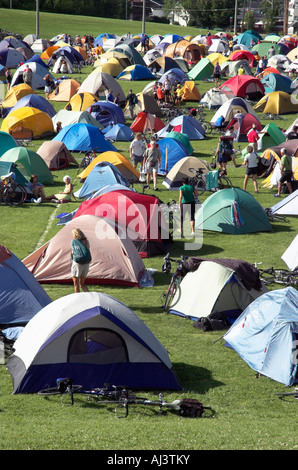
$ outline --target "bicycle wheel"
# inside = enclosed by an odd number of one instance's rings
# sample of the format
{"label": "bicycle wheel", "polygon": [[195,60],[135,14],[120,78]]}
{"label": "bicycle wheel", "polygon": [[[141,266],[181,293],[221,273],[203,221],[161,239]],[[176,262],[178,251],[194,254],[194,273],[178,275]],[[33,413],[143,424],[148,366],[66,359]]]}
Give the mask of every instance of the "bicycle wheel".
{"label": "bicycle wheel", "polygon": [[228,177],[223,176],[219,176],[218,179],[218,187],[220,190],[232,187],[232,184]]}
{"label": "bicycle wheel", "polygon": [[167,292],[165,295],[165,301],[163,307],[162,307],[164,311],[168,311],[170,307],[172,301],[174,297],[177,290],[178,284],[176,279],[175,279],[171,281],[171,282]]}
{"label": "bicycle wheel", "polygon": [[[38,395],[44,396],[48,396],[57,395],[61,394],[61,390],[57,387],[53,387],[45,389],[44,389],[37,392]],[[71,391],[74,393],[82,389],[82,386],[80,385],[72,385]],[[67,392],[66,390],[65,394]]]}
{"label": "bicycle wheel", "polygon": [[203,194],[205,192],[206,188],[206,180],[202,178],[203,179],[198,179],[195,184],[194,188],[197,192],[199,196]]}
{"label": "bicycle wheel", "polygon": [[3,195],[3,200],[7,205],[12,206],[22,205],[25,202],[27,195],[26,189],[21,185],[17,183],[16,183],[12,186],[8,186],[4,188]]}

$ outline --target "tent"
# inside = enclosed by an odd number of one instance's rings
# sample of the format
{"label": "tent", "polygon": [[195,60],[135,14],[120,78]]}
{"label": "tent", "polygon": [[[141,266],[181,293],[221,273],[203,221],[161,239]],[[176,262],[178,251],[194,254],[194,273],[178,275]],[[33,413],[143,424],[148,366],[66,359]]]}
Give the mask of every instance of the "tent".
{"label": "tent", "polygon": [[44,72],[47,73],[48,73],[48,69],[49,67],[44,63],[39,54],[34,54],[33,56],[26,61],[26,65],[27,64],[30,66],[31,63],[36,63],[40,65],[44,68]]}
{"label": "tent", "polygon": [[18,144],[12,136],[6,132],[0,131],[0,157],[8,150],[15,147],[18,147]]}
{"label": "tent", "polygon": [[72,97],[77,93],[80,87],[80,83],[77,81],[73,79],[64,79],[59,83],[54,91],[50,94],[49,99],[49,100],[54,101],[62,101],[69,102]]}
{"label": "tent", "polygon": [[159,79],[158,81],[163,84],[167,76],[172,85],[176,82],[176,81],[182,85],[182,87],[187,79],[188,81],[188,75],[179,68],[173,68],[164,73]]}
{"label": "tent", "polygon": [[197,86],[194,81],[185,81],[183,88],[182,102],[183,101],[200,101],[202,97],[202,96],[197,87]]}
{"label": "tent", "polygon": [[191,155],[192,154],[194,150],[191,144],[187,135],[183,133],[174,131],[170,131],[167,135],[167,138],[173,138],[179,141],[185,146],[188,151],[189,155]]}
{"label": "tent", "polygon": [[138,181],[140,176],[139,171],[135,169],[130,161],[124,156],[121,153],[113,151],[108,151],[100,154],[92,160],[90,164],[78,175],[81,180],[85,180],[90,173],[93,168],[99,163],[106,162],[111,164],[116,167],[124,178],[129,181],[134,182]]}
{"label": "tent", "polygon": [[166,50],[164,54],[166,56],[174,58],[175,57],[182,57],[186,59],[190,63],[194,64],[198,63],[201,58],[201,49],[198,44],[188,41],[184,39],[181,39],[169,45]]}
{"label": "tent", "polygon": [[276,146],[280,144],[286,140],[286,136],[284,134],[277,125],[273,122],[272,122],[268,124],[259,132],[258,145],[258,149],[259,151],[263,151],[267,149],[268,148]]}
{"label": "tent", "polygon": [[19,84],[9,89],[4,99],[1,103],[1,106],[5,108],[12,108],[19,100],[25,96],[33,94],[34,92],[32,88],[26,84]]}
{"label": "tent", "polygon": [[45,67],[36,62],[31,62],[28,64],[26,63],[17,68],[17,69],[13,76],[11,86],[13,87],[22,83],[23,83],[23,72],[27,65],[29,66],[33,73],[32,80],[32,84],[31,86],[33,90],[44,89],[45,85],[44,76],[48,73],[55,83],[55,79],[50,72],[45,70]]}
{"label": "tent", "polygon": [[243,60],[243,59],[247,61],[250,68],[251,66],[251,69],[254,65],[254,56],[250,51],[240,50],[236,50],[231,53],[228,58],[229,61],[236,61]]}
{"label": "tent", "polygon": [[27,95],[22,98],[11,108],[9,112],[26,106],[27,107],[32,107],[48,114],[51,118],[56,115],[56,111],[48,100],[47,100],[43,97],[39,95],[33,94],[29,94],[31,95]]}
{"label": "tent", "polygon": [[8,116],[2,122],[1,130],[10,134],[17,139],[33,139],[44,138],[53,134],[54,132],[52,121],[48,114],[33,107],[26,106],[10,112]]}
{"label": "tent", "polygon": [[88,111],[69,111],[62,108],[52,119],[53,125],[55,130],[57,127],[57,123],[60,122],[61,128],[66,127],[64,126],[80,123],[88,124],[97,127],[102,130],[104,126],[97,121]]}
{"label": "tent", "polygon": [[104,293],[90,292],[69,295],[56,300],[50,305],[39,312],[26,326],[14,344],[15,352],[8,360],[7,367],[12,377],[14,394],[23,393],[35,393],[40,390],[55,385],[57,377],[71,377],[74,383],[79,383],[87,390],[102,387],[108,382],[118,387],[124,384],[132,389],[182,390],[173,372],[168,353],[152,332],[134,312],[118,300]]}
{"label": "tent", "polygon": [[262,126],[259,120],[256,116],[249,113],[239,113],[234,116],[226,128],[227,132],[232,125],[234,129],[233,131],[234,141],[239,142],[248,142],[247,135],[253,124],[256,124],[256,129],[259,133],[262,129]]}
{"label": "tent", "polygon": [[266,94],[271,92],[274,91],[282,91],[286,93],[292,93],[295,89],[295,87],[293,87],[292,80],[288,77],[279,73],[271,73],[266,75],[261,79],[261,83],[264,85]]}
{"label": "tent", "polygon": [[37,53],[41,53],[47,49],[50,45],[50,43],[46,40],[41,38],[37,38],[34,42],[31,47],[33,51]]}
{"label": "tent", "polygon": [[260,80],[252,76],[248,76],[243,74],[244,75],[238,75],[229,79],[222,84],[219,88],[221,90],[230,98],[237,96],[248,99],[253,100],[260,99],[265,94],[265,90],[263,85]]}
{"label": "tent", "polygon": [[[292,167],[294,179],[298,179],[298,168],[295,162],[298,157],[298,139],[294,139],[285,141],[278,145],[273,147],[267,148],[261,155],[261,161],[268,161],[267,166],[266,164],[267,170],[264,176],[268,176],[272,171],[276,164],[276,162],[279,162],[281,157],[281,152],[282,148],[286,148],[288,155],[292,155]],[[264,183],[267,181],[265,179]]]}
{"label": "tent", "polygon": [[237,114],[241,113],[248,113],[258,119],[257,114],[249,103],[244,99],[240,97],[234,97],[222,104],[218,110],[214,114],[210,121],[214,125],[219,117],[223,116],[225,124],[228,124]]}
{"label": "tent", "polygon": [[228,43],[220,38],[213,38],[212,41],[211,45],[209,46],[208,51],[210,53],[220,53],[225,54],[228,52],[229,48]]}
{"label": "tent", "polygon": [[42,158],[35,152],[25,147],[16,147],[6,151],[1,157],[0,156],[1,161],[13,162],[18,164],[18,168],[25,178],[30,179],[32,174],[37,174],[39,182],[45,185],[48,184],[53,184],[53,177],[48,167]]}
{"label": "tent", "polygon": [[249,305],[224,336],[225,341],[230,348],[234,349],[241,358],[255,371],[262,375],[287,386],[290,386],[297,382],[297,362],[293,358],[298,332],[298,319],[297,315],[298,295],[297,291],[292,287],[288,287],[283,289],[274,290],[264,294]]}
{"label": "tent", "polygon": [[126,121],[124,115],[122,108],[116,104],[112,102],[106,101],[96,101],[96,103],[92,104],[87,110],[92,117],[99,123],[104,127],[107,127],[110,123],[119,124],[125,124]]}
{"label": "tent", "polygon": [[72,97],[65,107],[66,110],[71,111],[84,111],[88,109],[89,107],[97,102],[97,96],[91,93],[86,92],[82,93],[78,92],[73,96]]}
{"label": "tent", "polygon": [[185,115],[181,115],[173,119],[162,129],[157,133],[158,137],[162,138],[167,136],[168,132],[174,131],[177,132],[181,132],[187,135],[190,140],[199,140],[204,139],[205,135],[205,131],[202,126],[197,120],[190,116]]}
{"label": "tent", "polygon": [[178,190],[182,185],[182,179],[185,177],[191,178],[195,174],[188,169],[193,168],[197,170],[200,169],[202,170],[204,174],[207,174],[209,171],[205,162],[196,157],[191,156],[187,156],[179,160],[175,164],[167,174],[162,184],[166,187],[171,190]]}
{"label": "tent", "polygon": [[110,184],[111,185],[116,183],[121,184],[126,187],[130,187],[130,182],[123,176],[117,167],[110,163],[103,161],[97,163],[91,170],[86,179],[83,185],[80,189],[75,192],[75,196],[80,199],[87,198],[91,196],[97,191],[102,188]]}
{"label": "tent", "polygon": [[127,66],[117,77],[118,80],[126,80],[130,81],[141,80],[153,80],[156,76],[151,72],[147,66],[143,66],[138,64]]}
{"label": "tent", "polygon": [[134,245],[130,238],[122,235],[122,228],[117,226],[106,219],[104,220],[99,217],[92,215],[84,215],[71,221],[65,226],[50,240],[42,246],[22,260],[25,265],[40,283],[54,283],[71,284],[72,280],[70,268],[72,229],[79,227],[86,235],[90,244],[92,256],[88,275],[87,284],[101,284],[131,286],[139,286],[141,279],[145,272],[145,266]]}
{"label": "tent", "polygon": [[214,67],[214,66],[211,61],[207,58],[202,58],[188,73],[188,77],[192,80],[201,80],[205,78],[209,78],[213,75]]}
{"label": "tent", "polygon": [[[138,116],[141,111],[150,113],[158,117],[162,117],[162,112],[154,97],[146,93],[141,92],[136,95],[138,99],[138,101],[135,106],[134,109],[134,113]],[[124,111],[124,116],[128,118],[131,118],[130,110],[129,109],[129,104],[127,103],[125,108]]]}
{"label": "tent", "polygon": [[107,141],[102,133],[98,127],[89,124],[81,123],[76,123],[64,127],[52,140],[57,141],[64,142],[69,151],[85,152],[93,150],[96,152],[103,152],[109,150],[116,151],[115,147],[108,141]]}
{"label": "tent", "polygon": [[1,42],[0,44],[0,64],[7,67],[12,68],[17,68],[18,64],[22,62],[24,62],[25,59],[23,54],[19,51],[18,50],[13,48],[14,47],[1,47]]}
{"label": "tent", "polygon": [[41,53],[40,58],[43,60],[49,60],[54,52],[58,50],[59,48],[59,46],[55,45],[51,46],[50,46],[45,50]]}
{"label": "tent", "polygon": [[205,106],[209,108],[209,109],[213,109],[218,108],[230,99],[223,92],[217,88],[212,88],[206,92],[203,96],[201,100],[200,104]]}
{"label": "tent", "polygon": [[229,188],[218,191],[207,198],[197,212],[195,225],[197,229],[207,230],[226,233],[235,235],[239,234],[253,233],[263,231],[272,231],[271,225],[265,211],[255,198],[249,193],[238,188]]}
{"label": "tent", "polygon": [[146,134],[154,132],[154,133],[159,131],[165,127],[164,124],[160,118],[146,111],[140,111],[130,127],[133,132],[135,133],[140,132],[144,134]]}
{"label": "tent", "polygon": [[229,59],[224,55],[218,52],[214,52],[207,55],[209,56],[205,57],[208,58],[213,65],[214,66],[215,66],[217,62],[218,62],[221,67],[223,63]]}
{"label": "tent", "polygon": [[53,73],[57,74],[62,73],[61,70],[62,63],[65,63],[68,71],[63,73],[71,74],[74,72],[74,68],[72,63],[71,62],[68,58],[69,57],[60,56],[58,57],[54,64],[53,69]]}
{"label": "tent", "polygon": [[128,57],[132,64],[146,66],[146,65],[140,53],[131,45],[123,43],[120,43],[115,46],[112,50],[122,53]]}
{"label": "tent", "polygon": [[[98,71],[106,73],[116,78],[126,67],[128,67],[127,63],[126,63],[120,59],[116,58],[111,58],[103,62],[98,65],[96,63],[98,70]],[[97,62],[100,62],[100,58],[99,58]]]}
{"label": "tent", "polygon": [[294,113],[298,112],[298,103],[296,103],[296,100],[292,99],[290,94],[286,93],[282,91],[272,91],[259,100],[257,104],[254,107],[255,110],[260,112],[274,114],[281,114]]}
{"label": "tent", "polygon": [[62,169],[67,167],[71,164],[78,166],[78,163],[69,151],[63,142],[55,141],[45,141],[39,148],[36,153],[41,157],[51,171],[56,170]]}
{"label": "tent", "polygon": [[248,46],[246,47],[251,47],[251,42],[254,41],[254,43],[259,43],[257,42],[263,39],[261,35],[257,32],[253,30],[248,30],[243,33],[239,34],[235,39],[237,44],[242,44]]}
{"label": "tent", "polygon": [[[270,210],[272,214],[282,215],[289,216],[297,216],[298,214],[298,189],[297,189],[283,199],[281,200],[273,206],[272,206]],[[292,255],[292,261],[294,257],[295,259],[294,252],[295,251],[291,251]],[[294,268],[291,267],[290,269],[295,269],[296,265],[295,264]]]}
{"label": "tent", "polygon": [[25,187],[27,187],[26,186],[28,182],[28,178],[25,178],[21,172],[19,170],[17,166],[18,165],[13,162],[9,162],[3,161],[2,162],[0,158],[0,177],[5,176],[12,172],[15,174],[15,181]]}
{"label": "tent", "polygon": [[231,78],[237,75],[240,68],[244,69],[244,74],[248,76],[251,75],[252,77],[253,73],[252,69],[248,64],[247,60],[242,59],[242,60],[229,61],[231,60],[225,61],[221,68],[221,72],[223,76],[226,76]]}
{"label": "tent", "polygon": [[133,140],[134,139],[134,135],[133,131],[129,127],[124,124],[114,124],[105,130],[104,134],[106,139],[112,141],[118,141],[129,142]]}
{"label": "tent", "polygon": [[159,141],[159,145],[161,153],[161,164],[159,170],[159,174],[166,176],[171,169],[176,163],[176,162],[185,157],[188,156],[188,151],[184,144],[180,141],[174,138],[170,138],[166,137]]}
{"label": "tent", "polygon": [[0,303],[0,325],[24,325],[40,310],[51,302],[50,298],[34,277],[19,259],[7,248],[0,244],[0,272],[1,280]]}
{"label": "tent", "polygon": [[[298,242],[298,235],[296,235],[294,239],[286,250],[281,257],[281,258],[286,264],[290,270],[295,270],[298,266],[298,252],[297,248]],[[296,193],[293,199],[297,197],[298,193],[298,189],[292,194]],[[295,215],[297,215],[297,204],[295,209],[294,207]],[[289,205],[291,206],[292,199],[291,197],[290,203]],[[288,208],[290,209],[288,212],[291,212],[291,208],[292,207]]]}
{"label": "tent", "polygon": [[160,208],[160,203],[158,198],[154,196],[142,194],[132,191],[127,191],[124,189],[109,192],[82,202],[74,216],[73,220],[83,215],[95,215],[125,227],[127,231],[126,236],[131,238],[141,257],[144,258],[166,253],[166,247],[169,243],[169,231]]}
{"label": "tent", "polygon": [[267,56],[268,58],[268,52],[271,47],[275,48],[274,49],[274,54],[277,55],[281,54],[282,52],[282,46],[279,44],[274,44],[270,42],[267,42],[263,41],[257,44],[252,48],[252,52],[255,52],[261,57]]}
{"label": "tent", "polygon": [[[170,70],[177,67],[177,64],[173,58],[165,56],[160,56],[160,52],[152,50],[154,51],[150,51],[152,55],[154,52],[157,56],[158,57],[154,57],[154,59],[147,64],[148,68],[153,74],[157,74],[162,75],[169,70]],[[146,63],[146,56],[144,56],[144,59]]]}
{"label": "tent", "polygon": [[95,69],[86,78],[81,85],[79,89],[79,93],[87,92],[96,95],[98,98],[105,99],[108,90],[111,90],[114,97],[117,93],[119,93],[119,105],[123,104],[125,101],[125,95],[120,85],[115,78],[108,74]]}
{"label": "tent", "polygon": [[194,320],[207,317],[215,313],[221,316],[230,324],[243,312],[247,306],[257,298],[267,291],[267,287],[263,287],[259,278],[257,269],[248,263],[241,260],[194,258],[190,258],[186,265],[192,266],[183,279],[170,307],[170,313],[171,313]]}

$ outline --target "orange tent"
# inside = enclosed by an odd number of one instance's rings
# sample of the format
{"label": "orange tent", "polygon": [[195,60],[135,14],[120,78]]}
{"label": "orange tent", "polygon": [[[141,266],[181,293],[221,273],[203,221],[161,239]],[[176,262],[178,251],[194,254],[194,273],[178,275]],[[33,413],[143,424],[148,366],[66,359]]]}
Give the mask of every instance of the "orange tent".
{"label": "orange tent", "polygon": [[49,60],[54,52],[59,49],[59,46],[50,46],[40,55],[41,59],[45,60]]}

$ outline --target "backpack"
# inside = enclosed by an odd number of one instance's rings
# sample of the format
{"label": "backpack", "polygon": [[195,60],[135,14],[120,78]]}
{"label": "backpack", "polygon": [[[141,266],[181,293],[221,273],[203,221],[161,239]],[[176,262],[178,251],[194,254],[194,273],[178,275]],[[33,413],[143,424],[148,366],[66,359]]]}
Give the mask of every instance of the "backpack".
{"label": "backpack", "polygon": [[84,244],[80,239],[74,239],[71,244],[73,253],[72,257],[73,261],[74,261],[79,264],[86,264],[90,263],[92,259],[90,251]]}
{"label": "backpack", "polygon": [[137,96],[135,94],[133,97],[133,104],[137,104],[138,102],[139,101]]}

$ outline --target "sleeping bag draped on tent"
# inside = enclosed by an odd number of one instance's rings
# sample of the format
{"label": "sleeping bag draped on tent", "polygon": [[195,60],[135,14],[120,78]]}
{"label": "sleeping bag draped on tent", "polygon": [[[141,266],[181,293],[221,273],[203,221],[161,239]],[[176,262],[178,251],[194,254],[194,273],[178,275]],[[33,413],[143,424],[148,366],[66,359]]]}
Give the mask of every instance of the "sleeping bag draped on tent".
{"label": "sleeping bag draped on tent", "polygon": [[297,362],[296,358],[298,331],[298,293],[292,286],[287,288],[271,291],[264,294],[249,305],[224,336],[228,346],[234,349],[241,358],[254,370],[263,376],[268,377],[287,386],[290,386],[297,382]]}
{"label": "sleeping bag draped on tent", "polygon": [[134,245],[129,237],[121,237],[122,230],[121,226],[117,226],[106,219],[104,220],[99,217],[91,215],[84,215],[79,218],[74,219],[65,226],[48,242],[25,258],[23,262],[40,283],[54,283],[71,284],[72,280],[70,267],[71,253],[71,246],[69,240],[72,239],[72,229],[78,227],[84,232],[89,241],[92,255],[92,259],[86,282],[88,284],[100,284],[134,286],[138,286],[145,271],[145,266]]}
{"label": "sleeping bag draped on tent", "polygon": [[88,390],[103,386],[107,383],[120,386],[124,383],[130,388],[149,389],[163,389],[182,390],[173,372],[168,353],[152,332],[138,317],[133,311],[116,299],[103,293],[89,292],[68,295],[56,300],[50,305],[41,310],[26,326],[14,344],[15,351],[8,361],[7,366],[12,378],[14,393],[35,393],[42,389],[55,386],[58,377],[71,377],[74,383],[78,383]]}
{"label": "sleeping bag draped on tent", "polygon": [[0,244],[0,276],[1,280],[0,303],[0,325],[14,325],[12,324],[24,325],[40,310],[51,302],[50,298],[31,273],[17,257],[7,248]]}

